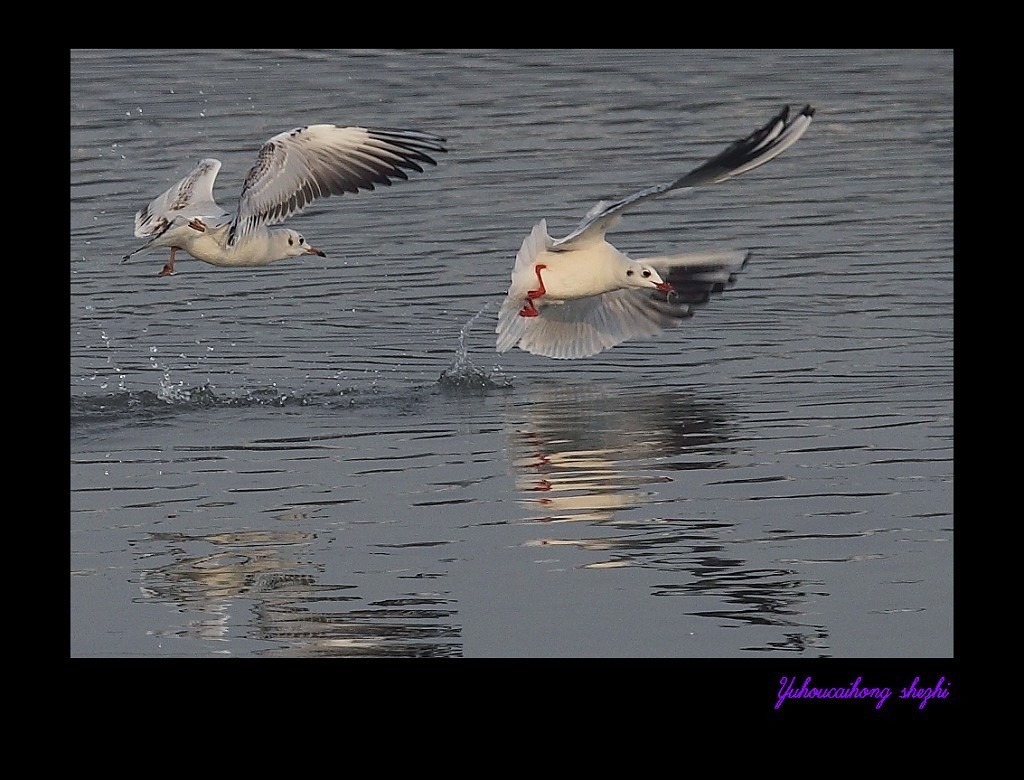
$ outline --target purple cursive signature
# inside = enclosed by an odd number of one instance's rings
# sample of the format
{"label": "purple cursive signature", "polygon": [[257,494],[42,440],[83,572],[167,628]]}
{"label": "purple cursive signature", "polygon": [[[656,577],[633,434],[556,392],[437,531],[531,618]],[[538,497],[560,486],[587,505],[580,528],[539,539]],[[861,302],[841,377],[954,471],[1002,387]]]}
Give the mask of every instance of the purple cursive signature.
{"label": "purple cursive signature", "polygon": [[[876,699],[875,709],[879,711],[892,694],[890,687],[862,687],[862,677],[858,676],[848,687],[813,687],[811,676],[807,676],[799,686],[796,679],[783,676],[780,680],[780,687],[775,709],[779,710],[786,699]],[[920,700],[918,709],[922,710],[932,698],[943,699],[949,695],[949,686],[943,687],[946,678],[941,676],[933,688],[919,688],[920,677],[915,677],[910,686],[902,688],[898,698]]]}

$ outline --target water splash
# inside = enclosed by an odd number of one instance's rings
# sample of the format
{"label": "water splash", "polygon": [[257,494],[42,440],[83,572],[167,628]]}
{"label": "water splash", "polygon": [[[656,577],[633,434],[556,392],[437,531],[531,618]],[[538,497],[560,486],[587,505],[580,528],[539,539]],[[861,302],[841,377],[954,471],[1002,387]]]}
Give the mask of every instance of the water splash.
{"label": "water splash", "polygon": [[439,377],[438,383],[441,387],[452,390],[485,392],[494,389],[508,388],[512,386],[512,378],[504,374],[500,366],[496,366],[489,372],[475,365],[469,355],[466,339],[470,329],[475,323],[495,302],[487,303],[463,325],[459,334],[458,348],[451,364]]}
{"label": "water splash", "polygon": [[167,371],[161,381],[156,397],[162,402],[169,405],[183,405],[196,408],[216,406],[221,403],[212,386],[208,384],[195,388],[185,387],[183,382],[179,381],[175,383],[171,380]]}

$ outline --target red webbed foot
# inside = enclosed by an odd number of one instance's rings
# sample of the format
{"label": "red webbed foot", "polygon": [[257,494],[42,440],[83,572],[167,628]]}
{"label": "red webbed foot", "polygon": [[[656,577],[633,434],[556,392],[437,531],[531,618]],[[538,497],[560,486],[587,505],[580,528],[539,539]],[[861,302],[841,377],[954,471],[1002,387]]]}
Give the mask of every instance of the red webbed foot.
{"label": "red webbed foot", "polygon": [[519,316],[526,317],[534,317],[539,316],[539,312],[535,306],[532,300],[528,298],[525,305],[523,307],[519,312]]}

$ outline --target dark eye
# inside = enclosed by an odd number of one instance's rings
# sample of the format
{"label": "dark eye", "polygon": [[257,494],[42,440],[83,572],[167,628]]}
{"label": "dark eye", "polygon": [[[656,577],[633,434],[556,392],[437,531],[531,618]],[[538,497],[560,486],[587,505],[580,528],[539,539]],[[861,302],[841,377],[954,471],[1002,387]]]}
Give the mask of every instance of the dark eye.
{"label": "dark eye", "polygon": [[647,270],[642,271],[642,276],[645,278],[649,278],[651,275],[651,271]]}
{"label": "dark eye", "polygon": [[299,239],[299,243],[300,245],[304,243],[304,238],[300,236]]}
{"label": "dark eye", "polygon": [[631,276],[634,275],[634,271],[632,269],[628,269],[626,273],[627,276]]}

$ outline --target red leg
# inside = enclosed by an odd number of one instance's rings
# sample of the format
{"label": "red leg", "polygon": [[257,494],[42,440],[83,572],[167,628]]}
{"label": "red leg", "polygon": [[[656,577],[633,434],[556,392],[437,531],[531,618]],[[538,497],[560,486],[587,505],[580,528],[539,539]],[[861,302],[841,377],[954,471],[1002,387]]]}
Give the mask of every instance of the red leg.
{"label": "red leg", "polygon": [[174,264],[175,254],[179,247],[171,247],[171,252],[169,261],[158,274],[159,277],[170,275],[174,272]]}
{"label": "red leg", "polygon": [[539,287],[538,289],[529,291],[527,294],[528,299],[536,299],[547,293],[541,276],[540,271],[546,268],[546,264],[539,264],[535,266],[535,272],[538,279]]}
{"label": "red leg", "polygon": [[535,266],[535,271],[539,285],[538,289],[528,291],[525,306],[520,310],[519,315],[525,317],[534,317],[539,316],[539,312],[532,301],[546,294],[546,290],[541,275],[541,270],[547,267],[543,264],[539,264]]}

